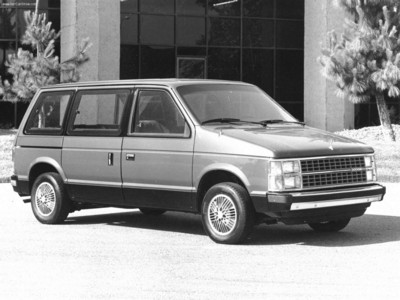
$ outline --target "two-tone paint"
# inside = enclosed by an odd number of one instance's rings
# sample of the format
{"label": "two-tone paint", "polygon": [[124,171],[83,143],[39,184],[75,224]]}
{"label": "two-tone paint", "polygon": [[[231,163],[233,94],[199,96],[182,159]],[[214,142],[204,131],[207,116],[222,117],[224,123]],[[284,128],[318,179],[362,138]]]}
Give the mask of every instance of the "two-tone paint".
{"label": "two-tone paint", "polygon": [[[117,89],[130,89],[129,104],[123,118],[123,128],[119,136],[74,136],[69,134],[66,121],[61,135],[55,136],[25,134],[24,125],[33,107],[31,103],[22,122],[15,141],[15,174],[12,179],[15,191],[22,195],[30,195],[33,181],[43,172],[55,172],[60,173],[72,201],[122,207],[146,207],[199,213],[202,199],[208,188],[219,182],[232,181],[244,186],[252,199],[256,211],[287,222],[301,222],[320,218],[313,211],[326,208],[333,215],[341,215],[345,209],[350,217],[362,214],[371,202],[383,200],[384,188],[374,183],[348,187],[338,187],[309,192],[305,191],[278,193],[270,193],[268,187],[268,162],[273,159],[343,156],[358,154],[363,155],[374,154],[372,148],[356,141],[305,126],[293,124],[274,124],[267,126],[250,125],[246,126],[225,125],[203,126],[197,122],[175,88],[188,84],[203,84],[201,80],[133,80],[61,85],[40,89],[32,103],[43,93],[71,90],[75,96],[80,90]],[[143,136],[129,132],[130,120],[134,114],[135,100],[139,90],[162,90],[169,93],[184,117],[190,130],[189,135],[184,137],[169,137],[153,135]],[[207,81],[207,84],[217,84],[223,81]],[[237,84],[229,81],[223,84]]]}

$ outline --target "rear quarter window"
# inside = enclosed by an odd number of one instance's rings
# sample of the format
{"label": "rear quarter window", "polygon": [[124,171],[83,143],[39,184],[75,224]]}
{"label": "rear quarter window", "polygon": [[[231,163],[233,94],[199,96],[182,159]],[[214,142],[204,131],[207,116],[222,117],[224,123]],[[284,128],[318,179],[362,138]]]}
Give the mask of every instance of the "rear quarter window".
{"label": "rear quarter window", "polygon": [[65,121],[66,114],[73,92],[71,91],[65,91],[63,92],[44,92],[39,95],[39,97],[30,114],[24,130],[24,134],[51,135],[60,135],[63,130],[63,125]]}

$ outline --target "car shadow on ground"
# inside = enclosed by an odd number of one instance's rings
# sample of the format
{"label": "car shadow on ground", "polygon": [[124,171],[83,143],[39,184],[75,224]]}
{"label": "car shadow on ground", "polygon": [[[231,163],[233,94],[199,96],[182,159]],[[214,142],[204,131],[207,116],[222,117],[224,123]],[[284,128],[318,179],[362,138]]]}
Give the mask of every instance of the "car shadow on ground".
{"label": "car shadow on ground", "polygon": [[178,232],[188,234],[205,235],[201,222],[201,216],[187,213],[178,213],[168,212],[162,215],[157,216],[151,215],[145,215],[138,211],[131,211],[129,212],[86,216],[70,217],[66,220],[66,224],[82,225],[97,224],[106,224],[116,226],[122,226],[136,228],[164,231]]}
{"label": "car shadow on ground", "polygon": [[[375,215],[367,214],[358,218],[354,218],[346,228],[339,232],[333,233],[321,233],[313,231],[308,225],[301,225],[289,226],[281,224],[269,226],[265,225],[259,225],[255,227],[252,234],[245,242],[246,245],[281,245],[294,244],[312,246],[335,247],[346,247],[377,244],[400,241],[400,217],[395,216]],[[103,224],[161,231],[167,231],[198,235],[205,235],[202,225],[200,216],[192,214],[168,212],[160,216],[145,215],[137,211],[128,212],[85,216],[72,216],[66,220],[66,224],[71,225],[80,225]]]}
{"label": "car shadow on ground", "polygon": [[295,244],[312,246],[335,247],[346,247],[379,244],[400,241],[400,217],[395,216],[375,215],[365,215],[361,217],[352,219],[348,226],[340,232],[328,233],[315,232],[307,225],[292,226],[280,225],[274,227],[262,226],[256,227],[251,237],[249,244],[254,245],[266,245]]}

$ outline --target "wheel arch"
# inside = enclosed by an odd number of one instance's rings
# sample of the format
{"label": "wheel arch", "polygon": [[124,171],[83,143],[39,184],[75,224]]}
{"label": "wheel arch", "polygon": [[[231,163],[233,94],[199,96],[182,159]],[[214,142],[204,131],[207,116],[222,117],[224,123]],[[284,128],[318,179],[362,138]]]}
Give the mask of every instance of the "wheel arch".
{"label": "wheel arch", "polygon": [[215,165],[215,166],[204,171],[200,177],[199,176],[200,180],[198,181],[196,197],[196,203],[197,211],[200,212],[201,210],[201,206],[204,196],[209,188],[219,183],[226,182],[231,182],[239,184],[241,186],[248,192],[249,181],[242,171],[236,167],[227,165]]}
{"label": "wheel arch", "polygon": [[42,174],[50,172],[54,172],[59,174],[64,182],[66,181],[66,177],[60,165],[55,159],[46,157],[42,157],[37,159],[31,163],[29,170],[28,181],[29,179],[29,194],[31,191],[34,183],[37,178]]}

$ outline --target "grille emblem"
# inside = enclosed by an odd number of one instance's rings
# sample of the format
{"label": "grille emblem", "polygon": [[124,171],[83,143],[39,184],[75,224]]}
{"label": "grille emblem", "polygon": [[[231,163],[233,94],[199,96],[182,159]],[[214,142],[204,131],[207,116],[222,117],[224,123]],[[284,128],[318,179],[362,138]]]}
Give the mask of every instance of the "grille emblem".
{"label": "grille emblem", "polygon": [[334,150],[333,146],[333,142],[334,142],[332,138],[330,141],[330,144],[328,148],[333,151]]}

